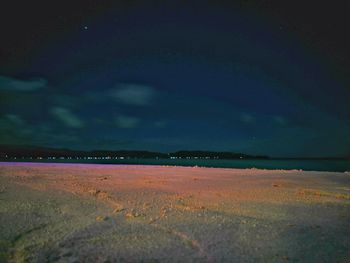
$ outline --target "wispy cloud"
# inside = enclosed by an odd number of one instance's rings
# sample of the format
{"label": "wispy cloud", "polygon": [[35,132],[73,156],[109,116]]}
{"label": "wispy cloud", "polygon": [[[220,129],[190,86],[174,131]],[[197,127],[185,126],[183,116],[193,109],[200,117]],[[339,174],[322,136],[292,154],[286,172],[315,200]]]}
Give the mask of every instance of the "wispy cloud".
{"label": "wispy cloud", "polygon": [[287,119],[281,116],[274,116],[273,115],[272,120],[275,124],[282,126],[284,126],[288,123]]}
{"label": "wispy cloud", "polygon": [[154,123],[154,127],[158,128],[162,128],[166,126],[168,124],[164,121],[157,121]]}
{"label": "wispy cloud", "polygon": [[75,135],[71,133],[58,133],[47,123],[42,123],[30,124],[25,122],[18,116],[14,118],[6,116],[0,118],[0,144],[28,145],[46,146],[55,147],[59,145],[66,147],[69,147],[78,142],[80,137]]}
{"label": "wispy cloud", "polygon": [[116,125],[120,128],[134,128],[139,124],[140,120],[138,118],[129,116],[121,115],[120,115],[116,117],[115,121]]}
{"label": "wispy cloud", "polygon": [[254,116],[250,114],[246,113],[241,113],[239,117],[241,121],[247,124],[250,124],[255,123],[256,120]]}
{"label": "wispy cloud", "polygon": [[6,119],[11,123],[15,125],[16,125],[20,126],[25,124],[24,120],[19,116],[14,114],[6,114],[5,116],[5,120]]}
{"label": "wispy cloud", "polygon": [[25,122],[22,117],[16,114],[6,114],[0,117],[0,144],[30,144],[34,136],[40,132],[38,128]]}
{"label": "wispy cloud", "polygon": [[60,121],[65,125],[68,127],[73,128],[80,128],[84,126],[84,124],[82,120],[81,120],[73,113],[68,109],[59,107],[56,107],[51,109],[51,113]]}
{"label": "wispy cloud", "polygon": [[118,102],[129,105],[141,106],[145,106],[150,105],[155,96],[155,91],[152,87],[144,85],[130,84],[118,84],[115,89],[111,92],[112,97],[118,101]]}
{"label": "wispy cloud", "polygon": [[47,86],[47,82],[45,79],[39,78],[40,79],[22,80],[13,78],[5,76],[0,76],[0,90],[21,91],[32,91],[44,88]]}

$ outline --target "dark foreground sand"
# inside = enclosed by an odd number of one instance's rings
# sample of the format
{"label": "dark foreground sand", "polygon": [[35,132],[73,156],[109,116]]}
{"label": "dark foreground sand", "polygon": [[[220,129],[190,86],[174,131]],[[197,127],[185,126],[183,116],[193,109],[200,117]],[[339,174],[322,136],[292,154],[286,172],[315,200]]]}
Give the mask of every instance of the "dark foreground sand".
{"label": "dark foreground sand", "polygon": [[0,262],[190,262],[350,262],[350,173],[340,173],[245,169],[227,169],[149,166],[116,165],[0,163]]}

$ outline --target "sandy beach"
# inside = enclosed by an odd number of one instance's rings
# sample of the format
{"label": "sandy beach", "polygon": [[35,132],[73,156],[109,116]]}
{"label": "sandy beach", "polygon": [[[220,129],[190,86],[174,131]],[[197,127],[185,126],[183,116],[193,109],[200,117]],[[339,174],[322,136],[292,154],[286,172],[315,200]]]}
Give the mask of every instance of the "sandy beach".
{"label": "sandy beach", "polygon": [[130,165],[60,164],[16,163],[0,163],[0,262],[350,262],[350,173],[343,173],[272,170]]}

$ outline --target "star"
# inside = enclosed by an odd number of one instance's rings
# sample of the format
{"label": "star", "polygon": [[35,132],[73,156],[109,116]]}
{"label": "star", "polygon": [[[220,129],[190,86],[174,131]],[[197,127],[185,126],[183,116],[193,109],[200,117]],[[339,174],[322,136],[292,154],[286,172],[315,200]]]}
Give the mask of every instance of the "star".
{"label": "star", "polygon": [[84,26],[84,28],[83,26],[84,30],[88,30],[88,26]]}

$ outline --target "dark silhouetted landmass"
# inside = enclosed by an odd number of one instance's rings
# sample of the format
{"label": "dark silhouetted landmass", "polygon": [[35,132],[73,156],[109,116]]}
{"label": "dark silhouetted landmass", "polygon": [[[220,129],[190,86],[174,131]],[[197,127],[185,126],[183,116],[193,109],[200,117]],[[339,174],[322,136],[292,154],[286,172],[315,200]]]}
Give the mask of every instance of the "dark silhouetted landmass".
{"label": "dark silhouetted landmass", "polygon": [[240,153],[228,152],[200,151],[180,151],[169,153],[153,152],[149,151],[127,150],[121,150],[111,151],[105,150],[83,151],[79,151],[67,149],[60,149],[30,146],[22,146],[0,145],[0,158],[4,159],[23,158],[82,158],[95,157],[118,158],[128,158],[149,159],[153,159],[157,158],[161,159],[178,158],[195,158],[218,159],[268,159],[268,156],[261,156],[249,155]]}
{"label": "dark silhouetted landmass", "polygon": [[215,159],[240,159],[244,158],[246,159],[250,158],[257,159],[268,159],[268,157],[267,156],[249,155],[240,153],[228,152],[223,152],[203,151],[176,151],[178,152],[170,153],[171,156],[185,158],[190,156],[191,157],[197,157]]}

